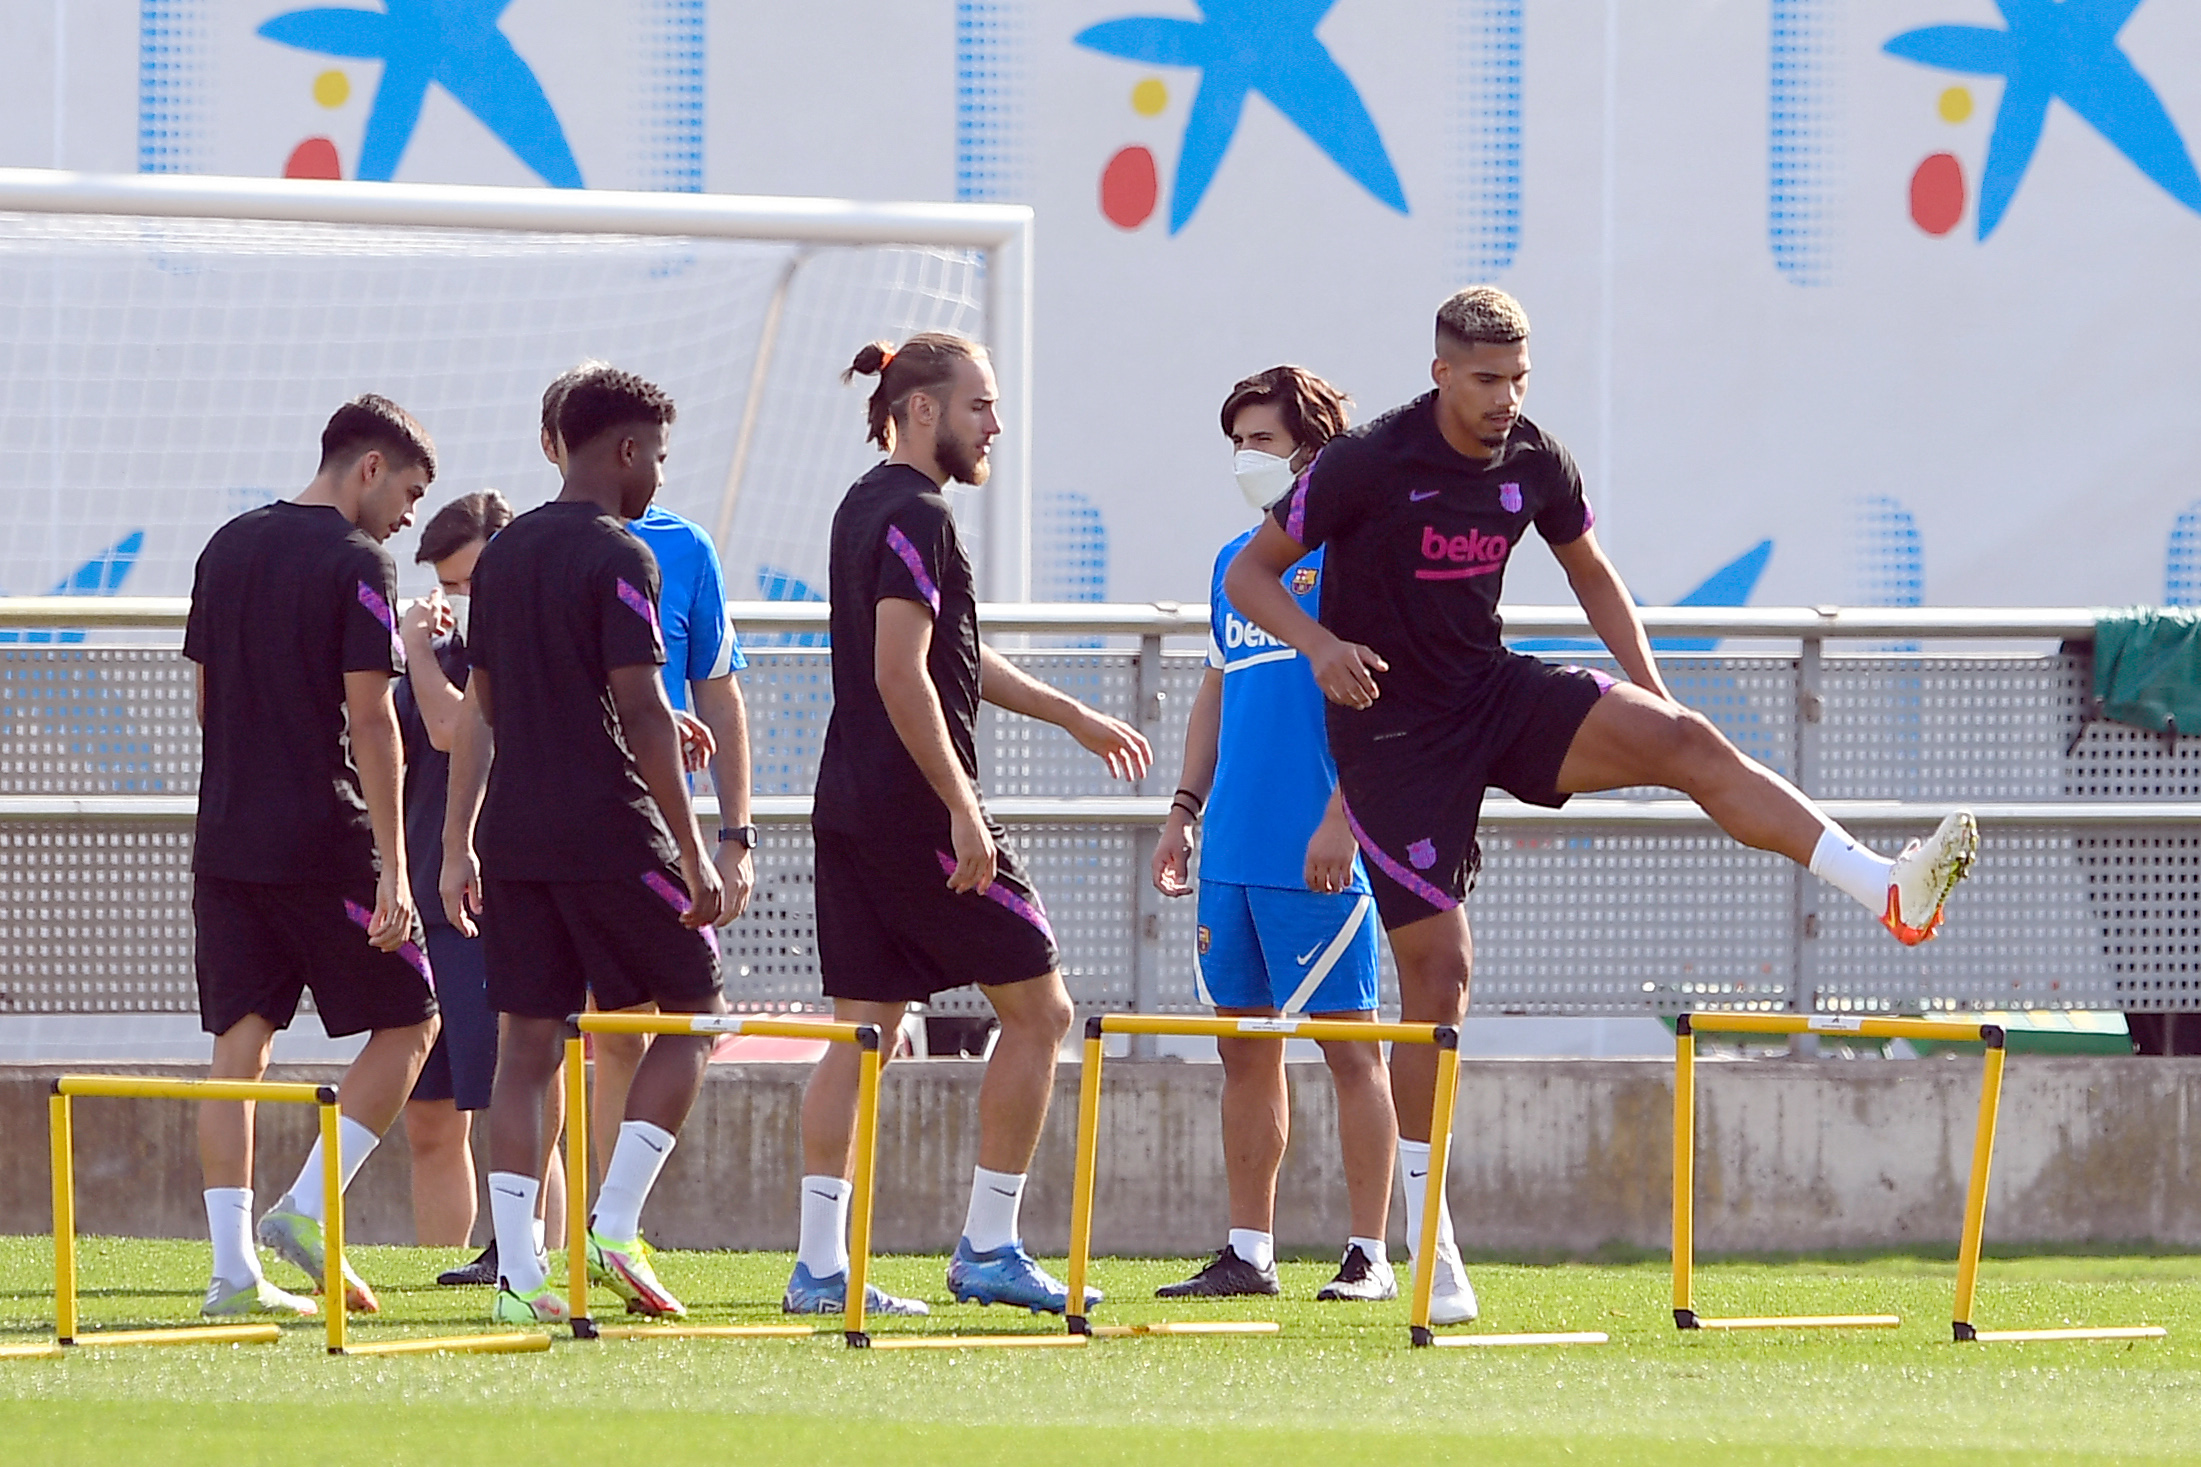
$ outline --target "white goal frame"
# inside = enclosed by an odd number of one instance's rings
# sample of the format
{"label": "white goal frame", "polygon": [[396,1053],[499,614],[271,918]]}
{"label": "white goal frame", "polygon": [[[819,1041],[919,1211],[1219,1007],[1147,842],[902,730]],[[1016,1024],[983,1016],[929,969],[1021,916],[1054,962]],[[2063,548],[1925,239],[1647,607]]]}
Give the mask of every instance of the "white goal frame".
{"label": "white goal frame", "polygon": [[992,453],[993,473],[986,492],[979,570],[985,600],[1028,603],[1032,587],[1032,209],[1023,205],[865,202],[832,199],[167,175],[107,175],[47,170],[0,168],[0,212],[214,219],[549,233],[702,237],[857,245],[916,245],[974,250],[985,259],[984,334],[1002,396],[1002,440]]}

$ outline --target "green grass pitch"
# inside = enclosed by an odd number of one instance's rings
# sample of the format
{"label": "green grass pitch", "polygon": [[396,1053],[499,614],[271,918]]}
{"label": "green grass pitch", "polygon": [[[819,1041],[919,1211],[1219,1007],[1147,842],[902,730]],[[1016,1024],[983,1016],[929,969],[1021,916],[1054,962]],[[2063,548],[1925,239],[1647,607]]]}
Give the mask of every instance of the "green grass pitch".
{"label": "green grass pitch", "polygon": [[[1095,1280],[1111,1294],[1095,1321],[1269,1317],[1284,1326],[1274,1338],[1100,1340],[1081,1351],[848,1352],[834,1332],[800,1341],[560,1342],[546,1355],[328,1359],[317,1322],[302,1322],[274,1346],[85,1350],[60,1360],[0,1360],[0,1437],[7,1463],[446,1463],[621,1459],[638,1464],[884,1460],[1001,1463],[1384,1462],[1917,1463],[2201,1461],[2201,1257],[2021,1257],[1990,1260],[1983,1272],[1978,1323],[1990,1328],[2152,1323],[2170,1327],[2167,1342],[1955,1346],[1947,1340],[1954,1265],[1917,1258],[1709,1264],[1699,1269],[1698,1303],[1708,1314],[1899,1312],[1900,1330],[1683,1336],[1671,1328],[1664,1263],[1474,1267],[1487,1330],[1606,1330],[1609,1346],[1505,1351],[1409,1351],[1402,1306],[1314,1305],[1326,1265],[1285,1263],[1285,1300],[1160,1308],[1150,1289],[1187,1271],[1185,1261],[1100,1261]],[[81,1244],[84,1329],[191,1322],[206,1272],[205,1245],[92,1238]],[[354,1260],[380,1290],[386,1313],[357,1327],[357,1339],[486,1328],[486,1292],[433,1286],[451,1253],[369,1247]],[[787,1255],[661,1254],[660,1272],[703,1322],[775,1322]],[[0,1343],[51,1337],[49,1241],[0,1238]],[[958,1332],[1059,1330],[1059,1321],[942,1304],[942,1259],[881,1258],[881,1284],[936,1301],[929,1329]],[[599,1291],[595,1311],[609,1323],[616,1304]],[[878,1320],[879,1334],[916,1322]]]}

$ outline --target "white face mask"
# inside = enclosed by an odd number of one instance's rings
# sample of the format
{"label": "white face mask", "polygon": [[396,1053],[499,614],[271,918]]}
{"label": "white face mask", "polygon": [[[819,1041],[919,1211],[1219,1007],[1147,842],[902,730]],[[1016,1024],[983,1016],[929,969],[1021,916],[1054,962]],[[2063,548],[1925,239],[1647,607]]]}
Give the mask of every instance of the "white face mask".
{"label": "white face mask", "polygon": [[465,640],[467,633],[470,602],[470,596],[463,594],[450,594],[444,598],[454,617],[454,632],[461,641]]}
{"label": "white face mask", "polygon": [[1289,460],[1256,449],[1245,449],[1237,452],[1234,458],[1234,471],[1237,482],[1249,505],[1257,512],[1264,511],[1292,487],[1294,473]]}

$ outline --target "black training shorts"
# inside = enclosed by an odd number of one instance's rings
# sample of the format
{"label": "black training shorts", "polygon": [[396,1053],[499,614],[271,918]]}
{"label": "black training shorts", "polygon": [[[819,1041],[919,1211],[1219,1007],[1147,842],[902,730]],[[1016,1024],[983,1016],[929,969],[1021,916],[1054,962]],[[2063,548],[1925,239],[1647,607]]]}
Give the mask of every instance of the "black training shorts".
{"label": "black training shorts", "polygon": [[927,1001],[936,993],[968,984],[1001,986],[1043,977],[1058,968],[1058,950],[1041,901],[998,825],[990,824],[996,847],[996,878],[985,892],[955,893],[946,884],[957,863],[945,844],[899,836],[858,836],[834,830],[814,829],[816,925],[824,994],[829,998],[882,1003]]}
{"label": "black training shorts", "polygon": [[427,928],[427,947],[435,974],[442,1024],[409,1098],[416,1101],[452,1101],[460,1111],[481,1111],[489,1108],[498,1047],[498,1020],[487,999],[485,960],[480,937],[468,938],[449,925],[438,923]]}
{"label": "black training shorts", "polygon": [[1382,727],[1383,701],[1379,701],[1351,744],[1332,738],[1347,819],[1363,854],[1384,927],[1391,931],[1460,906],[1481,861],[1475,837],[1485,790],[1496,785],[1527,803],[1556,808],[1568,800],[1555,783],[1577,730],[1613,679],[1593,670],[1552,665],[1527,655],[1508,653],[1477,677],[1469,706],[1443,720],[1423,717],[1395,728]]}
{"label": "black training shorts", "polygon": [[680,923],[690,898],[676,870],[661,869],[622,879],[556,882],[485,879],[482,929],[490,1006],[498,1012],[536,1018],[560,1018],[581,1011],[592,993],[600,1010],[612,1011],[653,1002],[673,1011],[701,1011],[720,992],[719,952],[714,929],[692,929]]}
{"label": "black training shorts", "polygon": [[279,1030],[289,1026],[303,991],[311,989],[322,1025],[331,1037],[416,1025],[437,1013],[432,977],[417,918],[411,939],[394,953],[371,947],[367,935],[375,901],[375,879],[370,875],[356,882],[257,883],[198,874],[194,878],[195,967],[202,1027],[211,1034],[223,1034],[248,1015],[257,1014]]}

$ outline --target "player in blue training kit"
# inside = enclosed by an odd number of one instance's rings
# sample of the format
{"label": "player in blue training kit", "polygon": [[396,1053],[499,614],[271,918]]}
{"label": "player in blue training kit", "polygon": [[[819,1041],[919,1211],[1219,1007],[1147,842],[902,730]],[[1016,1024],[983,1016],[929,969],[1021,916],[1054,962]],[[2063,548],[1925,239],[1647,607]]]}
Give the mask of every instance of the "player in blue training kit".
{"label": "player in blue training kit", "polygon": [[[1225,1017],[1296,1014],[1370,1022],[1378,1009],[1377,921],[1369,883],[1339,802],[1324,726],[1324,698],[1301,655],[1239,614],[1224,594],[1224,573],[1253,534],[1250,529],[1221,550],[1213,571],[1209,668],[1192,710],[1180,783],[1154,857],[1154,882],[1166,896],[1187,895],[1193,824],[1200,823],[1198,962],[1202,998]],[[1222,1110],[1231,1222],[1228,1242],[1197,1275],[1156,1291],[1163,1298],[1277,1294],[1272,1233],[1276,1180],[1288,1137],[1289,1105],[1281,1043],[1270,1038],[1219,1039],[1225,1077]],[[1352,1229],[1338,1274],[1316,1297],[1326,1300],[1381,1300],[1397,1295],[1384,1244],[1395,1119],[1380,1045],[1330,1041],[1322,1046],[1337,1088]],[[1221,408],[1222,428],[1235,447],[1238,484],[1257,514],[1284,494],[1320,447],[1345,428],[1345,401],[1331,385],[1295,366],[1278,366],[1237,383]],[[1311,616],[1317,609],[1323,557],[1317,549],[1284,573],[1284,585]]]}

